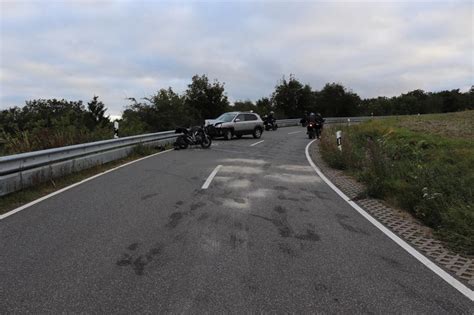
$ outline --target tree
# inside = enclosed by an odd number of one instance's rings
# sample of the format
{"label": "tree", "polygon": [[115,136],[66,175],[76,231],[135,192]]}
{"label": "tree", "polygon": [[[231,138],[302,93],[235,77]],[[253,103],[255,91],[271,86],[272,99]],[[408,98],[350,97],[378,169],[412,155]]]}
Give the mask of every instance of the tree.
{"label": "tree", "polygon": [[247,101],[236,101],[233,106],[232,110],[237,111],[256,111],[257,107],[249,100],[245,100]]}
{"label": "tree", "polygon": [[206,75],[199,76],[195,75],[192,79],[192,83],[188,85],[188,88],[185,93],[185,103],[189,108],[194,117],[194,120],[201,122],[205,119],[213,118],[217,117],[224,112],[228,110],[229,104],[225,91],[224,84],[219,83],[217,79],[211,84]]}
{"label": "tree", "polygon": [[273,106],[271,101],[269,98],[265,97],[262,98],[256,101],[256,109],[257,113],[261,116],[268,114],[269,112],[273,110]]}
{"label": "tree", "polygon": [[98,96],[94,95],[93,99],[88,103],[88,107],[89,115],[90,118],[88,124],[89,129],[92,130],[96,128],[98,126],[103,127],[110,123],[110,121],[109,117],[104,115],[107,110],[107,109],[103,103],[104,102],[98,101]]}
{"label": "tree", "polygon": [[293,75],[290,75],[290,79],[287,81],[284,77],[275,88],[274,92],[272,95],[272,99],[275,109],[279,115],[285,116],[287,118],[300,117],[304,112],[309,110],[313,106],[314,102],[313,93],[312,95],[311,87],[307,84],[303,86]]}
{"label": "tree", "polygon": [[353,116],[357,114],[360,102],[360,98],[357,94],[345,89],[345,87],[340,84],[334,83],[324,85],[324,87],[317,95],[316,101],[318,112],[321,112],[323,116],[332,116],[336,117]]}

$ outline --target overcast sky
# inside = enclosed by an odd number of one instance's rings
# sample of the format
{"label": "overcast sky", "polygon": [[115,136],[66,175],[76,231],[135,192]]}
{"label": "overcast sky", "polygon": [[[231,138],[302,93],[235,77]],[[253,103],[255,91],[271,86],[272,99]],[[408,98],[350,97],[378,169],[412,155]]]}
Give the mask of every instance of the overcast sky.
{"label": "overcast sky", "polygon": [[184,92],[194,74],[205,74],[224,83],[230,100],[254,100],[271,94],[279,79],[290,74],[318,90],[327,82],[338,82],[351,89],[362,97],[391,96],[419,88],[429,91],[460,88],[465,92],[474,81],[473,6],[472,1],[416,2],[329,2],[243,1],[239,2],[197,1],[164,2],[154,1],[11,1],[1,0],[0,36],[0,109],[23,104],[25,100],[41,98],[60,98],[89,101],[95,93],[109,108],[109,114],[118,115],[128,103],[126,97],[140,98],[151,95],[159,89],[171,86],[176,92]]}

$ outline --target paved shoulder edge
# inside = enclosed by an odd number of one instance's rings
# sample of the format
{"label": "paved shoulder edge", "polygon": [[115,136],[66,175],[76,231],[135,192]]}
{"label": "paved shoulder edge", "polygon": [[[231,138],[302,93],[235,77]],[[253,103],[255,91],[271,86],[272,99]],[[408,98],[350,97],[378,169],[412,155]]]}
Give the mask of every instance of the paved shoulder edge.
{"label": "paved shoulder edge", "polygon": [[386,235],[411,255],[448,283],[465,296],[472,301],[474,301],[474,291],[469,288],[433,262],[427,257],[422,254],[413,247],[382,224],[373,217],[366,211],[353,201],[329,180],[315,164],[312,159],[309,153],[309,147],[317,140],[313,140],[306,146],[305,151],[306,157],[309,163],[318,176],[355,210]]}

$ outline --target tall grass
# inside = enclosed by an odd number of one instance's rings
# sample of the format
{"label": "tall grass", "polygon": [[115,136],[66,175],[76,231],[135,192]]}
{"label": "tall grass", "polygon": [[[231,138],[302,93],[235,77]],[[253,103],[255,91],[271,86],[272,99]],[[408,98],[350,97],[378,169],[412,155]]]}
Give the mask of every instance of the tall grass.
{"label": "tall grass", "polygon": [[101,140],[109,139],[113,138],[113,131],[109,128],[98,128],[93,131],[90,131],[86,129],[78,129],[72,126],[69,128],[65,128],[61,130],[49,129],[45,128],[41,129],[22,131],[18,131],[12,134],[8,133],[2,133],[0,136],[3,140],[0,146],[0,155],[7,155],[46,149]]}
{"label": "tall grass", "polygon": [[[350,172],[366,185],[367,189],[366,193],[370,196],[383,199],[410,212],[426,224],[434,229],[435,233],[452,247],[466,254],[474,255],[474,141],[471,137],[442,136],[438,130],[432,134],[429,127],[433,125],[429,118],[424,117],[426,123],[424,129],[418,126],[417,131],[410,130],[402,120],[373,121],[350,127],[343,127],[342,152],[337,149],[334,138],[335,128],[327,128],[321,142],[321,151],[323,158],[330,166]],[[472,112],[468,112],[461,120],[472,118]],[[460,126],[465,125],[462,120],[458,122]]]}

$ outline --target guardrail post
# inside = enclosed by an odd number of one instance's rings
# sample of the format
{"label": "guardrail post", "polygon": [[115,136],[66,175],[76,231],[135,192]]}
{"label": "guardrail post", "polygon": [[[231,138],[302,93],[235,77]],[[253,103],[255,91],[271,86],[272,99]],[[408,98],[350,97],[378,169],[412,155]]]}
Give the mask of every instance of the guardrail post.
{"label": "guardrail post", "polygon": [[119,138],[118,133],[119,126],[119,122],[118,121],[114,121],[114,139],[115,139]]}
{"label": "guardrail post", "polygon": [[339,150],[342,151],[342,130],[341,132],[340,130],[336,132],[336,137],[337,145]]}

